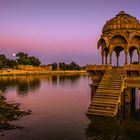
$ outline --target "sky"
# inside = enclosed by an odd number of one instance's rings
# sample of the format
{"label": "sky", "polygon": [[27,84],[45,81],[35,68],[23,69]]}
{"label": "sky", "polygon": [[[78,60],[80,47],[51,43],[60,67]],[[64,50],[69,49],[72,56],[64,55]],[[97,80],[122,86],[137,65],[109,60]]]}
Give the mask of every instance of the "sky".
{"label": "sky", "polygon": [[64,62],[69,63],[72,61],[74,61],[81,65],[96,63],[96,64],[101,63],[100,50],[97,49],[97,42],[100,37],[102,29],[107,20],[111,19],[122,10],[140,20],[140,10],[139,6],[140,4],[140,0],[102,0],[0,0],[0,52],[1,54],[5,53],[8,58],[15,59],[11,54],[23,51],[29,54],[37,57],[41,60],[42,64],[46,64],[56,62]]}

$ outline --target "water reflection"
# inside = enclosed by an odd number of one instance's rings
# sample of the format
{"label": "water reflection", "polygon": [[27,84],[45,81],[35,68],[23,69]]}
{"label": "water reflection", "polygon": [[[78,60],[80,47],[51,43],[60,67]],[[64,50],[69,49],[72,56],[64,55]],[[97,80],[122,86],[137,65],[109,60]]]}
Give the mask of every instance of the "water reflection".
{"label": "water reflection", "polygon": [[[91,122],[88,126],[86,130],[85,135],[90,138],[97,140],[131,140],[133,139],[138,140],[140,137],[140,96],[140,90],[137,88],[127,88],[123,97],[123,99],[121,102],[119,113],[115,118],[111,118],[92,116],[88,117]],[[91,92],[92,96],[90,97],[94,96],[95,90],[95,88],[91,86]]]}
{"label": "water reflection", "polygon": [[38,77],[26,76],[7,76],[3,77],[0,77],[0,91],[3,93],[5,93],[8,89],[13,88],[17,87],[15,88],[17,88],[17,93],[20,95],[24,95],[28,94],[28,93],[30,90],[33,91],[39,88],[40,86],[40,79]]}
{"label": "water reflection", "polygon": [[52,81],[53,86],[60,85],[64,86],[65,85],[72,85],[70,86],[74,85],[72,86],[76,85],[79,80],[79,78],[82,76],[78,75],[53,75],[52,77],[51,75]]}
{"label": "water reflection", "polygon": [[33,92],[32,93],[40,88],[41,82],[41,80],[45,80],[46,81],[52,85],[55,86],[60,85],[64,86],[64,84],[70,85],[72,86],[76,85],[76,83],[80,80],[78,79],[82,76],[78,74],[79,75],[38,75],[30,76],[32,75],[24,76],[4,76],[0,77],[0,92],[4,93],[9,89],[14,88],[18,89],[17,90],[18,95],[26,96],[29,92]]}

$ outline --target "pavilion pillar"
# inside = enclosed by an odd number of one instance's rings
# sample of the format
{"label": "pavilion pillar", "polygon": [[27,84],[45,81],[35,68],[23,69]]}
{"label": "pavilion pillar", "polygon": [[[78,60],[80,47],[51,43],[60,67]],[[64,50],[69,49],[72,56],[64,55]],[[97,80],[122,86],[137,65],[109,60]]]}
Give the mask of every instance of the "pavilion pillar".
{"label": "pavilion pillar", "polygon": [[140,65],[140,52],[138,51],[137,50],[138,58],[138,62]]}
{"label": "pavilion pillar", "polygon": [[128,53],[126,51],[125,56],[125,64],[127,65],[128,64],[128,60],[127,57]]}
{"label": "pavilion pillar", "polygon": [[108,54],[105,54],[105,64],[107,64],[107,60]]}
{"label": "pavilion pillar", "polygon": [[110,53],[110,65],[112,65],[112,53]]}
{"label": "pavilion pillar", "polygon": [[130,54],[130,64],[132,64],[132,60],[133,56],[134,55]]}
{"label": "pavilion pillar", "polygon": [[117,63],[117,68],[119,65],[119,53],[116,53]]}
{"label": "pavilion pillar", "polygon": [[101,53],[102,59],[102,66],[104,63],[104,52]]}

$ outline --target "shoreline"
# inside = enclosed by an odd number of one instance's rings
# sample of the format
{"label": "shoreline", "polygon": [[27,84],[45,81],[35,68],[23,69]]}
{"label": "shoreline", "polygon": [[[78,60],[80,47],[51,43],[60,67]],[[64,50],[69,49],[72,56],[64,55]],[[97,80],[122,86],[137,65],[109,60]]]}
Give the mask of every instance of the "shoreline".
{"label": "shoreline", "polygon": [[6,70],[0,70],[0,76],[13,76],[28,75],[40,75],[41,74],[48,75],[63,74],[73,74],[71,75],[76,74],[87,74],[86,70],[73,70],[69,71],[71,70],[61,71],[28,71],[22,70],[12,69],[8,69]]}

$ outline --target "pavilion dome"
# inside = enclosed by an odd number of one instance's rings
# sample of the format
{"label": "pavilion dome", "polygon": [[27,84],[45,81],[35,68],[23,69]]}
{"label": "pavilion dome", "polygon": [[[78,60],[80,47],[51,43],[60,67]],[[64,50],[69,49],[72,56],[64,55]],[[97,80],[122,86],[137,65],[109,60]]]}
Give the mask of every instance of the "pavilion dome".
{"label": "pavilion dome", "polygon": [[114,30],[139,30],[140,32],[140,25],[139,20],[138,20],[134,17],[130,15],[125,13],[124,11],[120,11],[119,14],[115,15],[117,16],[113,18],[108,21],[107,21],[102,30],[102,34],[103,33]]}

